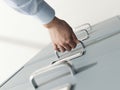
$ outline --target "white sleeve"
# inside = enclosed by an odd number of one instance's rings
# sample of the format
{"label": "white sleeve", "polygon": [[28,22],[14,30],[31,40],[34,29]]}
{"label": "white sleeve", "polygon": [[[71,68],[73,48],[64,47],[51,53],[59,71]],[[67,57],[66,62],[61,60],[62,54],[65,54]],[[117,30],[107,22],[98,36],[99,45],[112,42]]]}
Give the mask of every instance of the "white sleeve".
{"label": "white sleeve", "polygon": [[16,10],[24,14],[32,15],[39,18],[42,23],[42,24],[46,24],[53,20],[54,16],[55,18],[55,13],[54,9],[47,4],[44,0],[5,0],[8,4],[10,6]]}

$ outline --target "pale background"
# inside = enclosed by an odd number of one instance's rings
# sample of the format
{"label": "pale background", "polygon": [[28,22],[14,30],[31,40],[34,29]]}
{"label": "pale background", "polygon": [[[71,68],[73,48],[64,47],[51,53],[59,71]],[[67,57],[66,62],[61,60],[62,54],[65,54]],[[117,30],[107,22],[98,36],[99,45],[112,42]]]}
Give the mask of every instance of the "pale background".
{"label": "pale background", "polygon": [[[49,43],[50,43],[50,40],[49,35],[46,29],[40,24],[39,20],[36,19],[30,16],[26,16],[15,11],[8,6],[2,1],[4,0],[0,0],[0,83],[10,76],[17,70],[21,67],[27,62],[43,48]],[[120,0],[45,0],[55,9],[56,13],[56,17],[57,16],[67,21],[73,28],[78,25],[88,22],[92,24],[92,25],[111,17],[118,15],[119,15],[120,11]]]}

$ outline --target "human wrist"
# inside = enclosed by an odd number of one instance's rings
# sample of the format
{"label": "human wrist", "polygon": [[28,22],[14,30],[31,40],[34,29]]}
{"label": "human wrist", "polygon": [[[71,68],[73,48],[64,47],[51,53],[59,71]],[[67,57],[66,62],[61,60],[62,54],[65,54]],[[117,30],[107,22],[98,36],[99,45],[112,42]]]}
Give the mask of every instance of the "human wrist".
{"label": "human wrist", "polygon": [[55,18],[50,22],[48,24],[44,24],[44,28],[45,27],[48,29],[50,29],[54,27],[59,23],[60,19],[56,18],[58,17],[53,17]]}

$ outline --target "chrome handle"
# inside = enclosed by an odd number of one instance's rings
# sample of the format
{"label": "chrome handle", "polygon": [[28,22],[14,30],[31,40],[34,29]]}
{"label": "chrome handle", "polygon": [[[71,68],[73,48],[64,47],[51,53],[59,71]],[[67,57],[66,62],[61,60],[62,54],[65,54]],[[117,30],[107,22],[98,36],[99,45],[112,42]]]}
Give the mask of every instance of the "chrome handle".
{"label": "chrome handle", "polygon": [[[78,49],[73,49],[72,53],[74,54],[70,55],[66,56],[68,57],[61,58],[61,55],[60,57],[59,52],[55,51],[55,53],[58,59],[61,59],[59,60],[54,62],[48,66],[38,70],[33,73],[30,77],[30,81],[34,88],[37,89],[39,86],[36,81],[35,78],[38,76],[50,71],[55,69],[58,68],[58,69],[62,67],[67,67],[68,70],[73,77],[76,73],[76,72],[75,68],[69,63],[70,62],[68,61],[81,56],[84,55],[86,50],[85,51],[85,46],[83,42],[81,42],[89,38],[89,32],[88,31],[92,29],[91,25],[89,23],[85,23],[87,24],[84,24],[75,28],[77,29],[84,26],[87,28],[80,29],[79,32],[80,33],[85,32],[86,37],[85,37],[81,39],[80,39],[79,43],[80,42],[79,44],[81,44],[81,47],[77,50]],[[44,81],[46,82],[40,84],[40,85],[44,85],[44,84],[48,83],[53,80],[53,78],[48,81]]]}
{"label": "chrome handle", "polygon": [[90,23],[87,23],[80,25],[76,27],[75,26],[75,31],[77,31],[77,29],[81,30],[86,29],[87,31],[92,30],[92,25],[91,27]]}
{"label": "chrome handle", "polygon": [[[79,41],[81,45],[81,48],[79,52],[75,49],[72,50],[71,53],[74,53],[74,54],[67,57],[65,57],[61,59],[61,56],[60,56],[58,51],[55,51],[55,53],[58,59],[66,61],[64,60],[70,60],[76,58],[85,54],[85,46],[83,42],[81,41]],[[71,52],[68,52],[66,53],[70,53]],[[75,52],[76,52],[77,53],[75,53]]]}
{"label": "chrome handle", "polygon": [[[88,31],[92,29],[92,27],[89,23],[85,23],[85,24],[79,26],[75,28],[75,31],[78,33],[75,33],[79,35],[80,36],[84,36],[82,38],[78,38],[81,45],[81,47],[79,49],[82,51],[77,52],[72,55],[68,55],[67,57],[63,57],[63,59],[61,54],[60,56],[60,52],[56,51],[55,50],[55,54],[59,60],[64,60],[62,59],[66,60],[70,60],[81,56],[84,55],[86,50],[85,51],[85,46],[83,42],[85,40],[89,38],[89,32]],[[71,51],[66,53],[66,54],[71,53],[77,50],[75,49],[74,49]],[[56,62],[55,60],[53,63]],[[64,52],[63,54],[65,54]],[[76,46],[76,48],[77,48],[77,47]]]}
{"label": "chrome handle", "polygon": [[[37,83],[35,79],[35,77],[36,77],[45,73],[51,71],[55,69],[60,69],[61,67],[65,67],[69,70],[66,71],[69,71],[71,75],[71,76],[75,76],[74,75],[76,72],[74,68],[69,62],[65,61],[60,61],[58,62],[57,62],[53,64],[38,70],[33,73],[30,77],[30,81],[35,89],[37,89],[41,84],[41,86],[46,84],[54,80],[54,77],[51,79],[47,81],[45,81],[39,85]],[[65,73],[66,73],[66,72],[65,71]],[[58,77],[57,76],[57,78],[58,78]],[[56,79],[56,78],[55,77],[55,79]]]}
{"label": "chrome handle", "polygon": [[[76,28],[75,26],[75,34],[80,36],[83,34],[84,36],[84,38],[79,38],[80,41],[83,41],[89,38],[89,31],[92,30],[92,26],[88,23],[85,23],[85,24],[77,26]],[[85,32],[85,35],[82,33],[83,32]],[[80,34],[81,35],[79,35],[79,34]]]}

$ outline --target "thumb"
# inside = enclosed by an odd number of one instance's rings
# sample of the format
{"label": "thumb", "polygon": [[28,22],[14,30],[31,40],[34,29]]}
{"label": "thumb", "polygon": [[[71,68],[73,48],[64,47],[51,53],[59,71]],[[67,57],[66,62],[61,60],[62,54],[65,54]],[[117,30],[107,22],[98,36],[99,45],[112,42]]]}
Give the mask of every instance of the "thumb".
{"label": "thumb", "polygon": [[79,44],[81,42],[78,40],[79,39],[75,40],[76,44]]}
{"label": "thumb", "polygon": [[74,42],[77,44],[80,42],[76,36],[75,34],[72,34]]}

